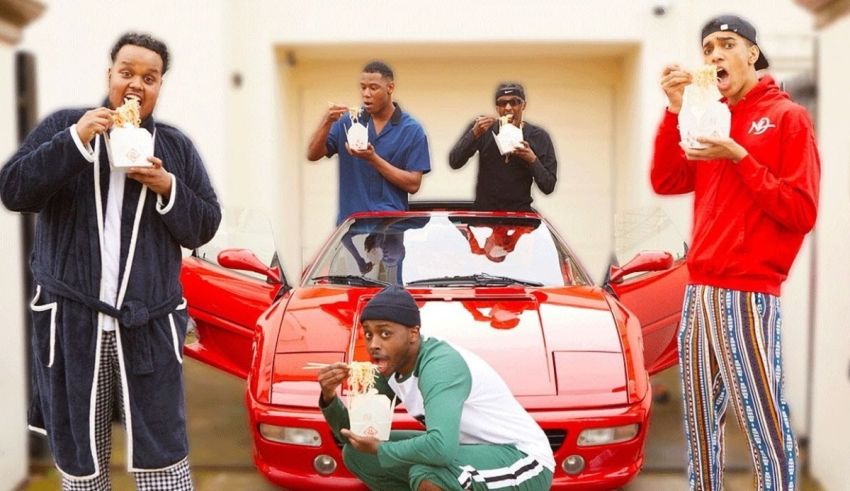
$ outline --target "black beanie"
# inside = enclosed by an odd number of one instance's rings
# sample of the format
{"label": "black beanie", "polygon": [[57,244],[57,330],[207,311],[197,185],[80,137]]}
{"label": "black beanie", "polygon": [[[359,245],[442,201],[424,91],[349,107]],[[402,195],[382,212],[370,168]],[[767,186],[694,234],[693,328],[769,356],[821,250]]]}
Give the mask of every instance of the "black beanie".
{"label": "black beanie", "polygon": [[420,314],[418,306],[413,298],[405,289],[395,285],[391,285],[386,287],[370,300],[360,314],[360,321],[361,323],[367,320],[384,320],[398,323],[408,327],[420,326]]}

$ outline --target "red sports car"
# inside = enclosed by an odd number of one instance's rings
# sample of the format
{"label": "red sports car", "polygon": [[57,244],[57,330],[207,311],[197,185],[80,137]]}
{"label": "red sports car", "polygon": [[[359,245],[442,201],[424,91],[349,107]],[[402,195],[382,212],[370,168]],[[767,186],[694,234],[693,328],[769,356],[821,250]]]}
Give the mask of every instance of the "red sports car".
{"label": "red sports car", "polygon": [[[277,266],[265,264],[247,249],[225,249],[215,258],[189,257],[184,260],[182,279],[197,337],[185,346],[187,355],[247,379],[246,397],[257,467],[269,480],[289,489],[365,489],[342,464],[341,447],[317,408],[320,391],[315,372],[305,369],[306,364],[369,359],[357,319],[367,300],[389,282],[406,286],[420,304],[423,334],[443,338],[476,352],[494,367],[549,437],[557,465],[553,483],[555,489],[609,489],[624,485],[636,476],[642,466],[651,405],[649,375],[674,364],[677,326],[686,275],[683,259],[664,252],[644,252],[620,268],[613,267],[605,285],[596,286],[553,226],[536,213],[487,213],[431,204],[410,211],[356,214],[340,225],[296,284],[288,283]],[[423,429],[399,406],[393,420],[393,429]]]}

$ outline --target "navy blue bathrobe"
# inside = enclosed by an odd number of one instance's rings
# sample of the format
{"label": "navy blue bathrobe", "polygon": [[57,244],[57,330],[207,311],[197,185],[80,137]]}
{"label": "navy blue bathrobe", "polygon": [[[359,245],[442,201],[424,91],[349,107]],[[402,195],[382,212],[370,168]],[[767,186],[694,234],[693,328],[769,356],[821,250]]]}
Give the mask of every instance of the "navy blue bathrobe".
{"label": "navy blue bathrobe", "polygon": [[[104,142],[91,141],[101,149],[94,163],[85,157],[71,130],[86,109],[61,110],[45,118],[0,171],[0,199],[9,210],[38,213],[31,263],[37,292],[32,304],[33,394],[28,418],[31,429],[47,435],[56,464],[64,474],[90,478],[100,473],[96,458],[93,422],[98,352],[102,337],[101,321],[104,312],[118,319],[117,339],[122,362],[121,379],[129,398],[123,406],[128,438],[128,467],[130,471],[162,469],[180,461],[188,455],[185,421],[181,356],[188,318],[179,278],[183,248],[196,248],[213,238],[221,219],[220,207],[201,159],[190,140],[177,129],[149,118],[141,125],[156,135],[154,155],[161,159],[166,170],[175,176],[172,207],[166,209],[170,196],[164,196],[158,206],[156,194],[145,187],[146,198],[140,211],[142,184],[128,178],[125,185],[121,217],[120,281],[130,271],[123,301],[118,310],[100,301],[102,221],[106,206],[110,169]],[[129,250],[135,235],[135,248]]]}

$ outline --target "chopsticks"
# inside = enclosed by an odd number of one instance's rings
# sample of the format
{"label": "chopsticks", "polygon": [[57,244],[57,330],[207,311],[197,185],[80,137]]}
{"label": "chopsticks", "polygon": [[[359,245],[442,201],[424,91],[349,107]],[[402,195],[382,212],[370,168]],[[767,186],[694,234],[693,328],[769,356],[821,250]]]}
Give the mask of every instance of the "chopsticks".
{"label": "chopsticks", "polygon": [[[301,369],[308,370],[319,370],[326,367],[340,363],[341,362],[333,363],[308,362]],[[349,364],[344,364],[347,366]]]}

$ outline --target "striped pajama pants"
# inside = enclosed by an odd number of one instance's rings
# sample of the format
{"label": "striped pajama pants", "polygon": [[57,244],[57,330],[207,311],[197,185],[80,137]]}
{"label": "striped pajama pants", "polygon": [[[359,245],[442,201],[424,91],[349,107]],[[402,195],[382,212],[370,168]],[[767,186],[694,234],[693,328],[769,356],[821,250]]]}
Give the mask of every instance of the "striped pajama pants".
{"label": "striped pajama pants", "polygon": [[779,298],[768,294],[738,291],[699,285],[689,285],[686,291],[679,334],[679,357],[683,394],[685,433],[688,446],[690,489],[695,490],[722,490],[723,486],[725,413],[730,399],[739,424],[746,434],[754,469],[754,488],[761,490],[795,490],[797,485],[797,446],[791,429],[788,405],[784,397],[781,348],[781,318]]}

